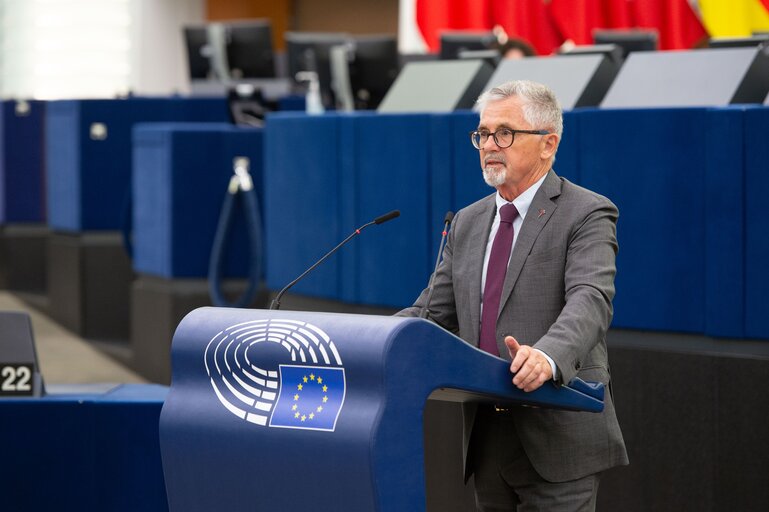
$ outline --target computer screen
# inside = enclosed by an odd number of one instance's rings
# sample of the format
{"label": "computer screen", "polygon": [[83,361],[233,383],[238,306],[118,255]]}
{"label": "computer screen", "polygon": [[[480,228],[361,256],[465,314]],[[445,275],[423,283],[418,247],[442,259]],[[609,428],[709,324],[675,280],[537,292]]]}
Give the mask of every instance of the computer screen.
{"label": "computer screen", "polygon": [[349,45],[349,74],[354,105],[356,110],[376,109],[384,97],[400,71],[399,58],[396,36],[386,36],[360,36],[351,39]]}
{"label": "computer screen", "polygon": [[335,103],[335,97],[331,85],[331,74],[329,57],[331,48],[335,46],[342,46],[348,44],[349,36],[343,33],[309,32],[286,32],[285,37],[289,76],[292,80],[296,80],[296,73],[303,71],[313,71],[317,73],[323,102],[326,107],[333,107]]}
{"label": "computer screen", "polygon": [[254,20],[256,21],[232,22],[225,25],[226,37],[226,51],[230,75],[232,79],[249,78],[275,78],[275,67],[273,54],[271,24],[266,20]]}
{"label": "computer screen", "polygon": [[458,59],[460,52],[468,50],[486,50],[494,47],[496,39],[493,33],[489,32],[443,32],[440,36],[440,60],[451,60]]}
{"label": "computer screen", "polygon": [[262,78],[272,78],[276,76],[271,35],[271,26],[269,20],[250,20],[224,23],[215,23],[183,27],[190,79],[195,80],[206,79],[233,80]]}
{"label": "computer screen", "polygon": [[208,42],[207,28],[204,26],[186,26],[183,30],[186,45],[189,75],[191,79],[205,79],[210,78],[212,74],[211,70],[210,49]]}
{"label": "computer screen", "polygon": [[614,44],[619,46],[622,50],[624,60],[629,53],[636,51],[656,51],[658,48],[658,41],[659,37],[657,32],[653,30],[597,30],[593,32],[594,41],[595,45]]}

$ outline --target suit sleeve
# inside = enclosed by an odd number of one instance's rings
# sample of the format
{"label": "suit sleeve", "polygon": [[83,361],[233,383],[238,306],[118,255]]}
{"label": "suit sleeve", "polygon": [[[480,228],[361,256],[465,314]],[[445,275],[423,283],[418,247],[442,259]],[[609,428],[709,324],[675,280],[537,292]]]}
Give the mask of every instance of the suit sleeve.
{"label": "suit sleeve", "polygon": [[[433,321],[445,329],[453,333],[459,333],[453,282],[453,250],[455,243],[455,234],[459,226],[461,210],[455,217],[442,254],[442,260],[434,276],[434,289],[432,298],[429,305],[429,319]],[[428,287],[423,290],[413,305],[398,312],[395,316],[418,317],[421,309],[426,303],[429,290],[429,281]]]}
{"label": "suit sleeve", "polygon": [[576,224],[570,235],[564,276],[565,304],[557,319],[545,335],[533,346],[551,356],[558,367],[561,382],[567,383],[575,377],[588,355],[600,340],[604,339],[613,315],[612,301],[615,292],[614,283],[618,246],[616,236],[617,208],[608,200],[601,198],[582,220]]}

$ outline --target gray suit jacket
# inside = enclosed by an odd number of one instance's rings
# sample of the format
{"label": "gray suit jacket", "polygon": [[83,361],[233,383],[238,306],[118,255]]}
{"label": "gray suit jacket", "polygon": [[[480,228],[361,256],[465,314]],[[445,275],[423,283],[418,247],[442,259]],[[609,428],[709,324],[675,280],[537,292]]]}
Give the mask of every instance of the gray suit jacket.
{"label": "gray suit jacket", "polygon": [[[617,420],[609,385],[610,376],[605,337],[612,315],[612,299],[614,295],[617,209],[609,200],[559,177],[551,170],[536,194],[525,218],[514,247],[503,287],[496,334],[501,357],[510,360],[503,338],[511,334],[522,344],[532,345],[548,354],[556,363],[563,384],[577,377],[590,381],[600,381],[607,385],[604,412],[598,414],[522,407],[515,410],[516,431],[532,464],[544,479],[555,482],[572,480],[629,462]],[[480,323],[480,286],[484,254],[496,208],[493,194],[457,212],[435,280],[435,291],[430,305],[431,319],[473,345],[478,346]],[[476,409],[469,404],[465,408],[465,456]],[[412,307],[399,312],[403,316],[416,316],[426,297],[426,289]]]}

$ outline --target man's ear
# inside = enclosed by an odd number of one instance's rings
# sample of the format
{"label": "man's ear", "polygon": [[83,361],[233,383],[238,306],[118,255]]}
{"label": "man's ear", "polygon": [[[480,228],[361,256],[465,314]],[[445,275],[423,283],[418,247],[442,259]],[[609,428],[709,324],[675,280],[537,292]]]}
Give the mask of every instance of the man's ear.
{"label": "man's ear", "polygon": [[541,156],[543,160],[547,160],[554,156],[556,152],[559,142],[559,136],[554,133],[543,135],[541,143]]}

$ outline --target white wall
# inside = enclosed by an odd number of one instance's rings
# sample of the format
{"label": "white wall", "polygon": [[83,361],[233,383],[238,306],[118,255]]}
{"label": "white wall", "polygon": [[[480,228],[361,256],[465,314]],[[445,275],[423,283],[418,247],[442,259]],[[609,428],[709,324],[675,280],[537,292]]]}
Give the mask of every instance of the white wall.
{"label": "white wall", "polygon": [[138,94],[147,95],[163,95],[178,92],[184,93],[189,92],[188,70],[182,28],[186,24],[198,24],[203,22],[205,11],[205,0],[132,0],[132,17],[135,21],[132,31],[132,39],[134,46],[132,53],[132,74],[130,84],[131,90]]}
{"label": "white wall", "polygon": [[0,0],[0,98],[103,98],[133,93],[139,95],[161,95],[185,91],[187,87],[186,61],[181,32],[181,25],[201,22],[204,16],[204,0]]}

